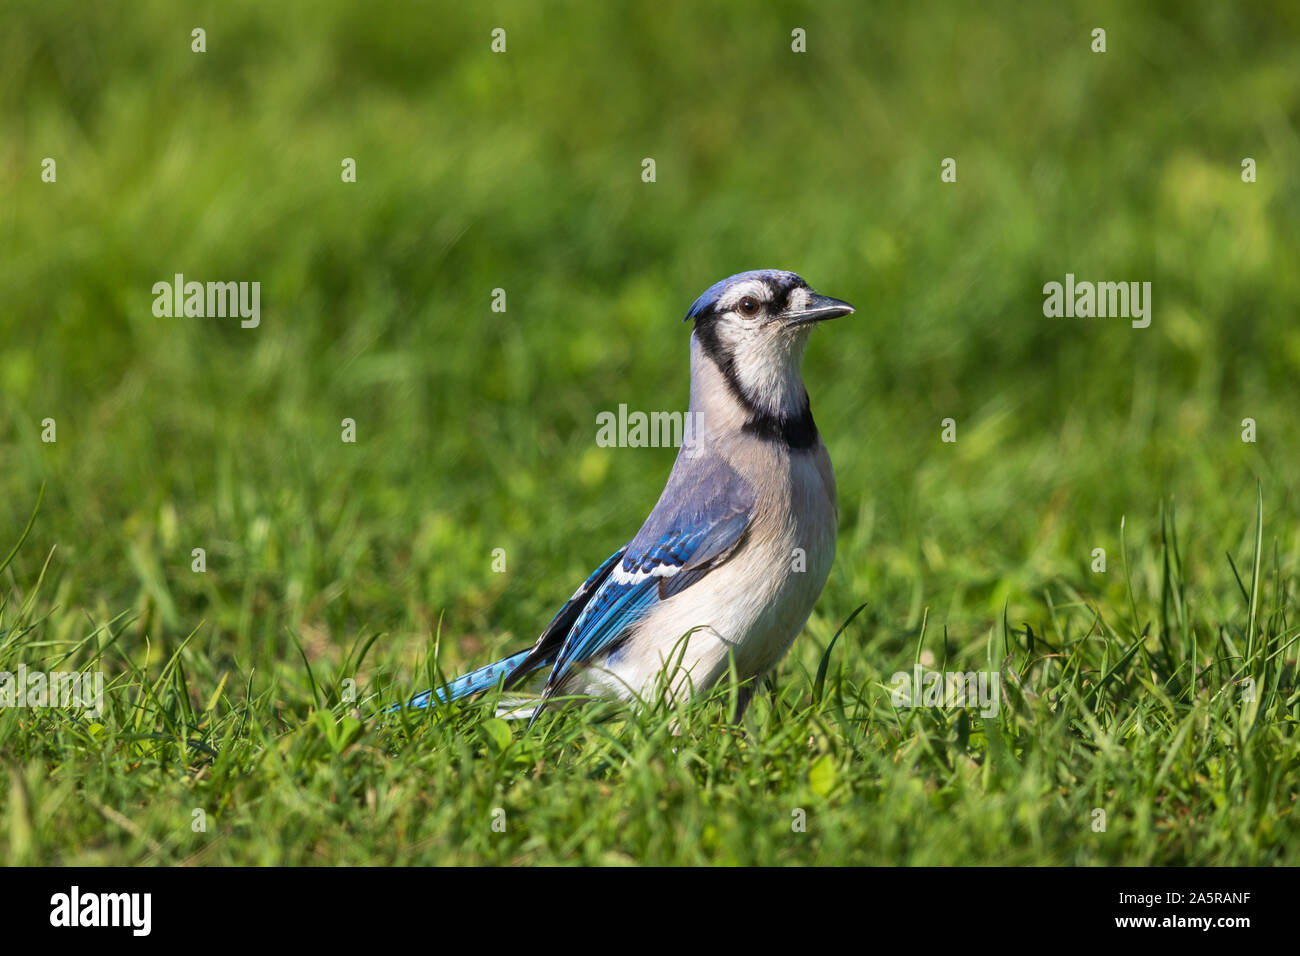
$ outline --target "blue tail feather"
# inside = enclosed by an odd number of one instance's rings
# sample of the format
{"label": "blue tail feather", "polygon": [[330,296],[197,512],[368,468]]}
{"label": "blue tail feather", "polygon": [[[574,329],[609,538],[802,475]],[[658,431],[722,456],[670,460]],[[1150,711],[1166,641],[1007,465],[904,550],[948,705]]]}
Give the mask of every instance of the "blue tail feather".
{"label": "blue tail feather", "polygon": [[502,677],[511,673],[532,652],[530,648],[467,673],[449,682],[445,688],[438,688],[421,693],[412,699],[407,706],[413,708],[427,708],[435,698],[440,703],[450,700],[456,700],[490,688]]}

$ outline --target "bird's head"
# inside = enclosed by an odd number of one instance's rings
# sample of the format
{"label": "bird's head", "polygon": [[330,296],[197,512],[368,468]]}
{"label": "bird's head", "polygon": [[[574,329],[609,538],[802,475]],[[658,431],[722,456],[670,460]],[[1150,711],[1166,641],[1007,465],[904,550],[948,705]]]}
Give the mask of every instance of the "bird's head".
{"label": "bird's head", "polygon": [[735,398],[755,415],[791,420],[808,415],[808,399],[800,375],[803,353],[811,330],[817,323],[855,312],[849,303],[814,292],[799,275],[781,270],[758,270],[737,274],[712,285],[694,302],[685,319],[694,321],[694,337],[704,355],[718,368]]}

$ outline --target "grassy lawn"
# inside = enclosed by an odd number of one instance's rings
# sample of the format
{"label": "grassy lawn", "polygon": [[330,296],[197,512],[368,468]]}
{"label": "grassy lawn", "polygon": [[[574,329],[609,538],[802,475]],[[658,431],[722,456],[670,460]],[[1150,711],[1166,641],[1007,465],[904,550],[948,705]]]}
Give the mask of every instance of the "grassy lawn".
{"label": "grassy lawn", "polygon": [[[900,5],[777,2],[739,15],[728,4],[664,5],[317,3],[199,5],[19,0],[0,16],[0,669],[103,673],[104,711],[0,706],[0,862],[17,864],[764,863],[1295,864],[1300,786],[1297,575],[1300,560],[1300,15],[1292,4]],[[532,729],[494,717],[495,696],[380,722],[367,716],[420,688],[528,644],[591,568],[634,534],[662,488],[676,450],[597,446],[600,411],[685,409],[688,382],[686,308],[715,279],[758,266],[791,269],[859,310],[812,336],[804,376],[838,479],[837,561],[810,623],[738,729],[727,724],[729,686],[687,707],[548,711]],[[192,280],[260,282],[260,320],[155,316],[153,285],[179,273]],[[1151,322],[1044,316],[1044,283],[1151,281]],[[890,678],[915,666],[1001,676],[999,710],[898,705]],[[791,52],[793,28],[806,29],[807,53]]]}

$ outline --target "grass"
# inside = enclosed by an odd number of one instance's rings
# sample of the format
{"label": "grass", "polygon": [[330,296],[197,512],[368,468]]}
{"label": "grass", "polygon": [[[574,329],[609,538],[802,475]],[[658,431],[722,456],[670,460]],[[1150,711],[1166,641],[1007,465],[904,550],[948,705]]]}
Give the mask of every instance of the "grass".
{"label": "grass", "polygon": [[[6,9],[0,40],[0,180],[0,553],[23,541],[0,571],[0,668],[103,670],[107,705],[96,721],[61,709],[0,708],[0,858],[9,863],[859,863],[1266,864],[1295,862],[1300,427],[1293,401],[1300,361],[1300,214],[1296,15],[1289,7],[1078,5],[959,12],[922,3],[865,17],[854,4],[775,4],[736,20],[721,3],[681,11],[514,4],[425,15],[401,3],[229,4],[192,14],[160,2],[95,8],[49,0]],[[358,718],[429,683],[525,645],[593,565],[632,535],[666,479],[673,450],[596,447],[596,414],[618,408],[679,410],[686,397],[685,307],[716,278],[756,265],[792,268],[859,311],[813,336],[804,372],[839,481],[840,537],[835,568],[807,629],[739,730],[727,726],[729,686],[691,706],[550,711],[528,732],[478,700],[384,724]],[[1067,274],[1154,283],[1153,325],[1043,317],[1041,287]],[[152,316],[152,283],[173,276],[262,281],[262,325]],[[1000,713],[893,706],[887,683],[918,660],[935,669],[998,671],[1007,689]],[[791,25],[808,29],[809,53],[788,53]],[[489,30],[506,24],[506,56],[488,53]],[[1108,28],[1108,53],[1088,51],[1095,24]],[[190,29],[207,26],[208,53],[190,52]],[[358,183],[339,182],[343,156],[357,158]],[[43,157],[58,159],[58,183],[40,182]],[[1257,159],[1258,182],[1240,181],[1241,157]],[[657,158],[658,182],[640,182],[643,157]],[[945,156],[958,159],[958,182],[939,181]],[[508,290],[508,312],[489,311],[494,288]],[[340,442],[341,419],[357,421],[357,443]]]}
{"label": "grass", "polygon": [[[888,634],[866,639],[853,621],[822,654],[816,675],[796,664],[758,698],[742,729],[729,725],[734,684],[684,706],[660,700],[638,712],[601,704],[546,713],[531,731],[494,716],[495,699],[362,721],[344,683],[377,642],[350,651],[330,674],[302,659],[267,676],[232,672],[179,644],[155,672],[145,673],[119,647],[127,622],[105,622],[75,646],[53,650],[36,589],[20,607],[5,606],[0,669],[15,670],[23,654],[46,653],[47,669],[102,669],[114,675],[99,719],[75,719],[58,710],[0,710],[0,734],[9,753],[9,862],[282,863],[766,863],[1251,864],[1287,862],[1295,845],[1296,716],[1294,644],[1300,635],[1279,568],[1265,563],[1262,523],[1226,619],[1202,608],[1188,593],[1171,514],[1161,525],[1162,544],[1133,555],[1133,576],[1159,582],[1111,616],[1069,586],[1042,595],[1043,620],[1015,628],[1002,621],[961,650],[922,626],[910,655],[891,648]],[[983,718],[975,709],[901,708],[891,703],[889,669],[910,671],[913,659],[944,669],[999,671],[1006,696],[997,715]],[[407,687],[380,680],[378,702],[401,699]],[[195,810],[204,812],[204,831],[194,832]]]}

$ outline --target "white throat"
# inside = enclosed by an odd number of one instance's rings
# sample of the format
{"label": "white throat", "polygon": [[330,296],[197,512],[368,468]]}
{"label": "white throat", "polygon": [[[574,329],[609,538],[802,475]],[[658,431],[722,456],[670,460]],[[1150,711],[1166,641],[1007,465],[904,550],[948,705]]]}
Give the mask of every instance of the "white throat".
{"label": "white throat", "polygon": [[705,350],[696,335],[691,336],[691,382],[690,409],[699,435],[723,435],[739,431],[757,412],[775,417],[798,416],[805,408],[806,394],[801,375],[801,364],[809,332],[803,329],[787,347],[745,348],[733,351],[730,382],[726,373]]}

